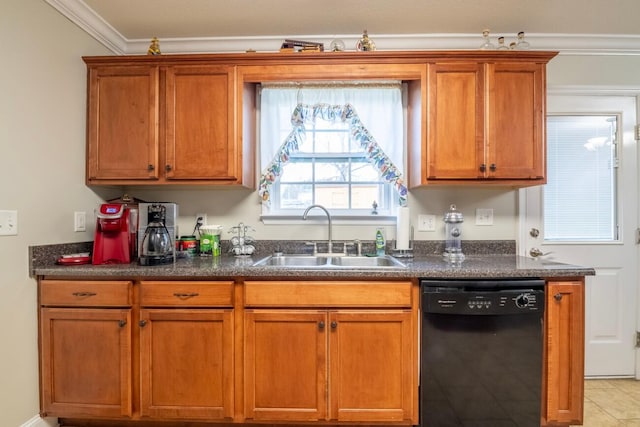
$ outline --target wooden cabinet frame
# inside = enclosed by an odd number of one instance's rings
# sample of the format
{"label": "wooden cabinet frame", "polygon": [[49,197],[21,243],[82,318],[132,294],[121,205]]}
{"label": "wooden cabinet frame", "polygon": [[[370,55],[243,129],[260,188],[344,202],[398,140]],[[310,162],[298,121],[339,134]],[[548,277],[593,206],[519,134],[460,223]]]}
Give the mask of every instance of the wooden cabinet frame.
{"label": "wooden cabinet frame", "polygon": [[543,388],[546,392],[546,397],[543,403],[543,416],[548,426],[576,424],[583,424],[584,374],[584,280],[548,281],[546,292],[546,313],[545,320],[547,324],[545,338],[546,363],[543,379]]}

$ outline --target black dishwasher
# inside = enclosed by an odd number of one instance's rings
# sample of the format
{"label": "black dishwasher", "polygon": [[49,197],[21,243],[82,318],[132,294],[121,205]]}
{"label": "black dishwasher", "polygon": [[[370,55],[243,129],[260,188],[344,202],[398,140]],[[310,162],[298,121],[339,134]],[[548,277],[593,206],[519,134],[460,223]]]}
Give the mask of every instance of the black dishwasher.
{"label": "black dishwasher", "polygon": [[544,300],[544,281],[537,279],[481,280],[431,280],[421,280],[422,302],[420,421],[422,427],[539,427],[541,422],[541,400]]}

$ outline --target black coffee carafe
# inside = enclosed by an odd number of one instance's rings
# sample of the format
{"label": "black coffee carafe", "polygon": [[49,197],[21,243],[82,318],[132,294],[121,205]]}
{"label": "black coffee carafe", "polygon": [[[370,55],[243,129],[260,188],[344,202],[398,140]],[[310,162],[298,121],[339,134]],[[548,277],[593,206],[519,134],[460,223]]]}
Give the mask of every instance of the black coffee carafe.
{"label": "black coffee carafe", "polygon": [[139,261],[140,265],[150,266],[170,263],[174,261],[174,246],[169,232],[165,224],[166,214],[166,206],[159,204],[153,204],[148,207],[148,224],[142,242],[140,250]]}

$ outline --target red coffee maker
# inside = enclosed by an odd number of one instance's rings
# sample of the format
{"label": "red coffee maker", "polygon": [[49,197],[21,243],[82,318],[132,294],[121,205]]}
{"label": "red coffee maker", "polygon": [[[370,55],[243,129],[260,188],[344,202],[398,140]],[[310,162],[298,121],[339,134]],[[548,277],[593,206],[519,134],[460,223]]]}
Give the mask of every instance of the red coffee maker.
{"label": "red coffee maker", "polygon": [[135,232],[132,236],[130,225],[131,215],[130,209],[126,204],[112,203],[106,203],[100,205],[97,217],[92,261],[93,265],[104,264],[131,263],[132,247],[135,248]]}

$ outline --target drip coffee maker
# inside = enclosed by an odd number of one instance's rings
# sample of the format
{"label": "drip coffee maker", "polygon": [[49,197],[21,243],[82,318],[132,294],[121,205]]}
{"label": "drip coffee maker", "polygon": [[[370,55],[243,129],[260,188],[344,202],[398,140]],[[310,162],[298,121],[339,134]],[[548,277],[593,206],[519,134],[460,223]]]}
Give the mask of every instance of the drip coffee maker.
{"label": "drip coffee maker", "polygon": [[139,263],[146,266],[157,265],[174,262],[174,243],[173,238],[166,226],[166,206],[162,204],[149,204],[147,207],[147,225],[144,234],[139,254]]}

